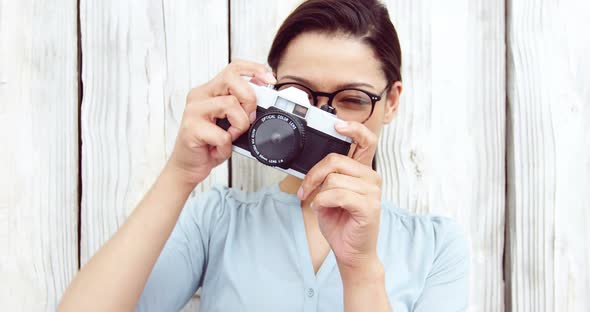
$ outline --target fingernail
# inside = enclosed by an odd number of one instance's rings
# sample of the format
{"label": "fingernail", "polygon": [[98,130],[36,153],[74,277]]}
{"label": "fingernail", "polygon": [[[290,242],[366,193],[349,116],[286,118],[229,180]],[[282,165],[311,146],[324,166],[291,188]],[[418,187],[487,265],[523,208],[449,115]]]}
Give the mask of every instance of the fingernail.
{"label": "fingernail", "polygon": [[348,128],[349,126],[350,125],[346,122],[342,121],[335,123],[335,127],[340,130],[344,130]]}
{"label": "fingernail", "polygon": [[300,187],[297,193],[297,197],[301,200],[303,199],[304,192],[303,187]]}
{"label": "fingernail", "polygon": [[272,72],[266,72],[263,76],[264,80],[268,83],[272,84],[276,84],[277,82],[277,81]]}
{"label": "fingernail", "polygon": [[249,118],[251,123],[255,121],[257,116],[256,113],[256,111],[254,111],[249,114]]}
{"label": "fingernail", "polygon": [[314,212],[315,210],[314,208],[313,210],[314,203],[313,201],[311,204],[310,202],[310,207]]}

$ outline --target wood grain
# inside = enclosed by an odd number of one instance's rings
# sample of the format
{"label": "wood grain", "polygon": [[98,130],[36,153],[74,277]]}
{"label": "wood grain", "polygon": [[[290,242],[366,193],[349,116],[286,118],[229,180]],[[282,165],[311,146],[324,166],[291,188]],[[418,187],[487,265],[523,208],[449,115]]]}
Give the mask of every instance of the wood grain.
{"label": "wood grain", "polygon": [[[81,15],[84,99],[82,106],[82,164],[83,182],[81,250],[83,264],[117,230],[156,178],[172,149],[185,104],[186,95],[190,89],[209,80],[228,63],[228,2],[210,0],[206,1],[146,1],[142,2],[81,0]],[[228,167],[224,164],[214,170],[210,177],[197,188],[197,192],[216,184],[228,185]]]}
{"label": "wood grain", "polygon": [[509,243],[507,250],[508,303],[513,311],[587,311],[590,306],[590,231],[588,225],[590,221],[590,134],[590,40],[587,35],[581,35],[581,29],[589,29],[588,14],[590,7],[588,1],[548,1],[508,0],[508,64],[509,134],[507,143],[508,153],[508,231]]}
{"label": "wood grain", "polygon": [[0,311],[54,311],[61,295],[73,277],[78,267],[78,133],[77,18],[76,1],[61,1],[58,6],[54,1],[20,1],[0,0],[0,285]]}
{"label": "wood grain", "polygon": [[384,180],[384,197],[398,203],[403,208],[419,213],[431,213],[453,217],[462,225],[471,246],[471,276],[470,311],[504,311],[504,295],[503,270],[505,179],[505,52],[504,1],[476,1],[458,0],[444,1],[386,1],[394,24],[397,28],[402,45],[404,90],[398,114],[392,124],[383,130],[378,155],[378,170]]}
{"label": "wood grain", "polygon": [[[404,59],[404,92],[398,116],[382,133],[377,167],[384,180],[384,197],[413,212],[449,215],[461,222],[472,247],[470,311],[586,311],[590,305],[590,196],[590,41],[585,34],[589,1],[507,0],[454,0],[443,2],[420,0],[387,0],[390,13],[400,35]],[[157,176],[172,149],[188,90],[210,79],[226,65],[229,56],[263,63],[278,25],[301,0],[277,1],[205,1],[173,0],[136,2],[80,0],[83,97],[79,134],[78,123],[77,2],[0,1],[0,281],[0,311],[52,311],[78,267],[77,256],[80,248],[82,265],[117,230]],[[231,161],[231,184],[238,189],[253,190],[281,179],[285,174],[235,154]],[[212,184],[227,184],[230,173],[226,164],[221,166],[195,192],[208,189]],[[82,138],[82,188],[78,190],[78,136]],[[82,193],[80,247],[78,241],[78,192]],[[197,296],[184,309],[198,311]],[[505,266],[503,270],[505,220],[507,233]],[[508,63],[505,59],[506,41],[508,46]]]}
{"label": "wood grain", "polygon": [[[266,58],[276,32],[287,15],[302,1],[298,0],[279,1],[249,0],[231,0],[231,59],[244,59],[266,64]],[[232,175],[231,182],[232,187],[243,190],[254,191],[261,187],[281,180],[286,175],[276,169],[265,166],[255,161],[238,154],[234,153],[231,159],[232,165]]]}

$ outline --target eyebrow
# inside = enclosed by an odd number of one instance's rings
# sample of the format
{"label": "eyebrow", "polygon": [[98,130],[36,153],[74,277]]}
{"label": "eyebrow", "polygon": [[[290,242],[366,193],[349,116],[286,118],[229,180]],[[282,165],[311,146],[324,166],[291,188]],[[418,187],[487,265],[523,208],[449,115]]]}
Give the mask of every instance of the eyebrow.
{"label": "eyebrow", "polygon": [[[366,87],[374,89],[376,88],[372,85],[367,83],[356,82],[352,82],[354,83],[350,83],[340,84],[336,86],[336,89],[357,88],[364,87]],[[308,80],[304,78],[291,75],[286,75],[281,78],[284,79],[289,79],[303,84],[307,86],[312,86],[313,84]]]}

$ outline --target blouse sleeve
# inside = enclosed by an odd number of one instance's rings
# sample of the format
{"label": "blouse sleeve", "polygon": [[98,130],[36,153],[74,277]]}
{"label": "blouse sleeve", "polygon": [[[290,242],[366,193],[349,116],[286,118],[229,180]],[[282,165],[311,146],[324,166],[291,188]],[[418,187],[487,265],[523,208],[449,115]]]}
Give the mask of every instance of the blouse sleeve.
{"label": "blouse sleeve", "polygon": [[459,226],[451,220],[444,218],[434,218],[433,227],[435,237],[434,250],[434,258],[430,272],[426,280],[423,291],[414,308],[414,312],[423,312],[430,311],[447,312],[466,311],[467,307],[469,268],[469,254],[466,240]]}
{"label": "blouse sleeve", "polygon": [[178,311],[186,304],[201,285],[201,279],[206,268],[208,253],[208,241],[215,226],[224,215],[225,209],[223,189],[215,188],[210,191],[200,194],[196,197],[188,200],[183,209],[175,227],[160,255],[152,271],[136,306],[136,311]]}

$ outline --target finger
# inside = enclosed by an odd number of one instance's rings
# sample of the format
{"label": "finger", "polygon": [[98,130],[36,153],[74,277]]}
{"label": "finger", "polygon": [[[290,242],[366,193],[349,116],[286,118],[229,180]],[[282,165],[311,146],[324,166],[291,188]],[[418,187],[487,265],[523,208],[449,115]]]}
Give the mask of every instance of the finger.
{"label": "finger", "polygon": [[361,179],[350,176],[337,173],[331,173],[327,175],[327,176],[321,186],[321,191],[325,191],[335,189],[346,189],[353,192],[357,193],[361,195],[367,195],[370,190],[370,185],[365,181]]}
{"label": "finger", "polygon": [[194,142],[202,142],[208,145],[210,154],[215,160],[217,164],[223,162],[231,156],[232,148],[231,142],[232,142],[230,134],[217,126],[206,121],[200,121],[202,122],[195,123],[191,125],[192,129],[192,134],[190,138],[189,146],[193,146]]}
{"label": "finger", "polygon": [[258,81],[262,82],[263,84],[261,85],[273,85],[277,83],[277,80],[273,73],[269,71],[268,71],[264,73],[256,73],[251,77],[255,80],[254,83]]}
{"label": "finger", "polygon": [[262,64],[238,59],[231,62],[228,68],[240,76],[247,76],[260,79],[267,84],[275,84],[277,83],[276,79],[268,67]]}
{"label": "finger", "polygon": [[336,131],[341,134],[352,138],[355,144],[354,152],[352,158],[368,166],[371,166],[375,154],[378,141],[377,135],[364,125],[358,122],[340,122],[335,125]]}
{"label": "finger", "polygon": [[318,213],[326,209],[340,208],[348,211],[353,216],[365,216],[369,215],[369,211],[363,211],[367,201],[366,197],[357,193],[344,189],[332,189],[330,190],[322,191],[317,194],[314,200],[310,205],[312,209]]}
{"label": "finger", "polygon": [[227,93],[236,97],[248,116],[250,116],[251,113],[256,111],[257,104],[256,99],[256,94],[253,88],[249,85],[247,81],[242,78],[238,76],[233,75],[229,75],[226,79],[227,87]]}
{"label": "finger", "polygon": [[379,180],[377,173],[375,172],[369,167],[355,160],[343,155],[333,153],[330,154],[312,167],[303,180],[301,187],[302,200],[307,198],[311,192],[321,185],[329,174],[334,173],[338,173],[370,181],[377,184]]}
{"label": "finger", "polygon": [[236,139],[250,128],[250,121],[248,116],[235,96],[221,96],[212,98],[201,104],[206,105],[209,112],[209,119],[212,121],[216,119],[222,119],[227,118],[230,124],[230,128],[226,131],[231,134],[232,141]]}
{"label": "finger", "polygon": [[212,147],[210,151],[211,155],[216,161],[217,164],[219,164],[226,160],[230,158],[232,151],[232,146],[233,145],[230,144],[226,145],[222,145],[214,147]]}
{"label": "finger", "polygon": [[255,85],[262,86],[267,86],[268,84],[266,82],[259,78],[255,77],[253,77],[250,81],[250,83],[257,84]]}
{"label": "finger", "polygon": [[213,124],[205,120],[188,125],[191,127],[191,134],[190,138],[192,142],[189,142],[189,146],[193,146],[197,142],[202,142],[209,145],[215,155],[222,158],[231,154],[231,147],[232,139],[230,134],[214,124]]}

